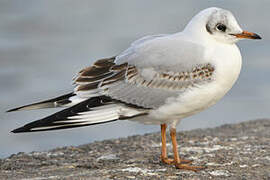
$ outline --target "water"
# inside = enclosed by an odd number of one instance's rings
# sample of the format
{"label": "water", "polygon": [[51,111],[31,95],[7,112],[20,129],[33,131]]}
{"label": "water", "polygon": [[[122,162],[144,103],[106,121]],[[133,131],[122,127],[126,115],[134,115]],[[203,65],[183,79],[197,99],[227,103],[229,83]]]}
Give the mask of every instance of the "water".
{"label": "water", "polygon": [[57,111],[55,110],[44,110],[9,113],[4,113],[7,109],[52,97],[71,91],[72,87],[70,83],[74,74],[84,67],[90,65],[95,59],[112,56],[122,51],[133,41],[140,37],[151,34],[166,33],[171,33],[182,30],[184,26],[194,14],[207,7],[216,6],[230,9],[235,15],[244,29],[258,33],[263,36],[263,41],[244,41],[239,43],[243,58],[243,69],[239,79],[234,87],[218,104],[206,111],[186,119],[178,126],[178,130],[186,130],[196,128],[212,127],[227,123],[234,123],[259,118],[269,117],[270,97],[269,92],[270,88],[269,83],[270,72],[269,29],[270,1],[235,1],[231,0],[223,1],[206,1],[188,0],[182,1],[174,0],[167,2],[159,0],[115,1],[83,0],[79,2],[71,0],[46,1],[32,0],[26,2],[17,0],[11,1],[0,1],[0,118],[0,158],[7,157],[13,153],[45,150],[60,146],[77,145],[100,140],[159,131],[159,126],[147,126],[127,121],[122,121],[96,126],[57,131],[37,133],[13,134],[8,132],[27,123]]}

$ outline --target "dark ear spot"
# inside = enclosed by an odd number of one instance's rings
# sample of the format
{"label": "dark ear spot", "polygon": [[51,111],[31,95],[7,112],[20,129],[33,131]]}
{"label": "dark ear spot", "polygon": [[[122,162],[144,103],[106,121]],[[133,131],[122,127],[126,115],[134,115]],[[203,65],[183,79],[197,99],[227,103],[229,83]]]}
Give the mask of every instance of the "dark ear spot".
{"label": "dark ear spot", "polygon": [[208,33],[212,34],[212,32],[208,23],[206,25],[206,29]]}

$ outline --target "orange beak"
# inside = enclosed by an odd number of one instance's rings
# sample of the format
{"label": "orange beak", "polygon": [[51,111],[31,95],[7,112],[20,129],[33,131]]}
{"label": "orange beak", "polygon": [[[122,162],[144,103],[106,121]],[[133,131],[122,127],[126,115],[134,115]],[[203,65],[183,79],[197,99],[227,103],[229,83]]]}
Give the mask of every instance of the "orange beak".
{"label": "orange beak", "polygon": [[241,32],[243,33],[237,34],[231,34],[237,37],[238,38],[254,39],[262,39],[258,34],[246,31]]}

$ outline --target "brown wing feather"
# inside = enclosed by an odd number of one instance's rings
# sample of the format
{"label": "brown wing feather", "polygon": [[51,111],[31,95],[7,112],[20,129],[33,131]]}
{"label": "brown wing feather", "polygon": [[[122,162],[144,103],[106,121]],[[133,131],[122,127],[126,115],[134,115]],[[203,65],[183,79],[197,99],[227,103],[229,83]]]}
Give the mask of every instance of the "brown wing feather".
{"label": "brown wing feather", "polygon": [[92,66],[86,68],[79,72],[77,76],[74,80],[74,82],[76,85],[75,93],[88,93],[87,91],[95,93],[100,93],[100,95],[104,95],[104,91],[115,84],[115,82],[124,80],[125,83],[135,85],[140,87],[144,87],[160,89],[169,90],[182,90],[193,85],[198,83],[207,81],[212,80],[213,76],[212,75],[215,69],[211,64],[206,64],[198,65],[189,71],[185,72],[160,72],[156,71],[152,79],[148,79],[144,77],[136,67],[128,64],[129,63],[117,64],[114,63],[115,57],[96,61]]}
{"label": "brown wing feather", "polygon": [[126,70],[128,66],[128,64],[126,63],[119,65],[114,64],[115,57],[110,58],[98,60],[91,66],[84,69],[80,71],[74,80],[74,84],[76,84],[76,90],[74,91],[87,91],[96,89],[101,86],[103,86],[103,87],[119,80],[123,80],[124,79]]}

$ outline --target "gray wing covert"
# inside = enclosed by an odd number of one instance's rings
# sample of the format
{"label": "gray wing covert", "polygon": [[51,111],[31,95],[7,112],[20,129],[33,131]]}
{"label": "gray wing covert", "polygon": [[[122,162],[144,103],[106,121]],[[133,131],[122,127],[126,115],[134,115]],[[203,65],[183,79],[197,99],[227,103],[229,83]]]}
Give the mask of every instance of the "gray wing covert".
{"label": "gray wing covert", "polygon": [[212,75],[214,71],[214,67],[209,64],[204,64],[195,66],[191,69],[184,72],[160,71],[160,68],[158,71],[153,68],[139,68],[133,65],[129,65],[128,63],[119,64],[115,64],[113,57],[108,59],[104,59],[97,61],[93,66],[83,69],[74,80],[74,82],[77,86],[75,89],[75,93],[79,96],[84,98],[105,95],[127,104],[134,105],[145,108],[157,108],[165,103],[168,98],[177,96],[188,88],[193,87],[199,84],[207,82],[212,80]]}
{"label": "gray wing covert", "polygon": [[175,35],[165,35],[161,36],[152,36],[148,38],[139,40],[131,45],[128,49],[116,56],[115,64],[119,64],[126,63],[126,61],[129,65],[133,65],[139,68],[153,68],[157,71],[167,71],[182,72],[187,71],[193,68],[194,66],[202,64],[209,63],[209,59],[205,58],[206,54],[205,47],[201,45],[195,43],[184,39]]}
{"label": "gray wing covert", "polygon": [[186,89],[211,81],[213,78],[214,67],[209,64],[204,64],[195,67],[185,72],[178,72],[166,71],[162,72],[147,68],[143,69],[138,69],[134,66],[127,65],[127,68],[125,76],[123,80],[113,83],[106,87],[106,95],[124,102],[132,104],[146,108],[158,108],[166,102],[168,98],[175,97],[184,92]]}

